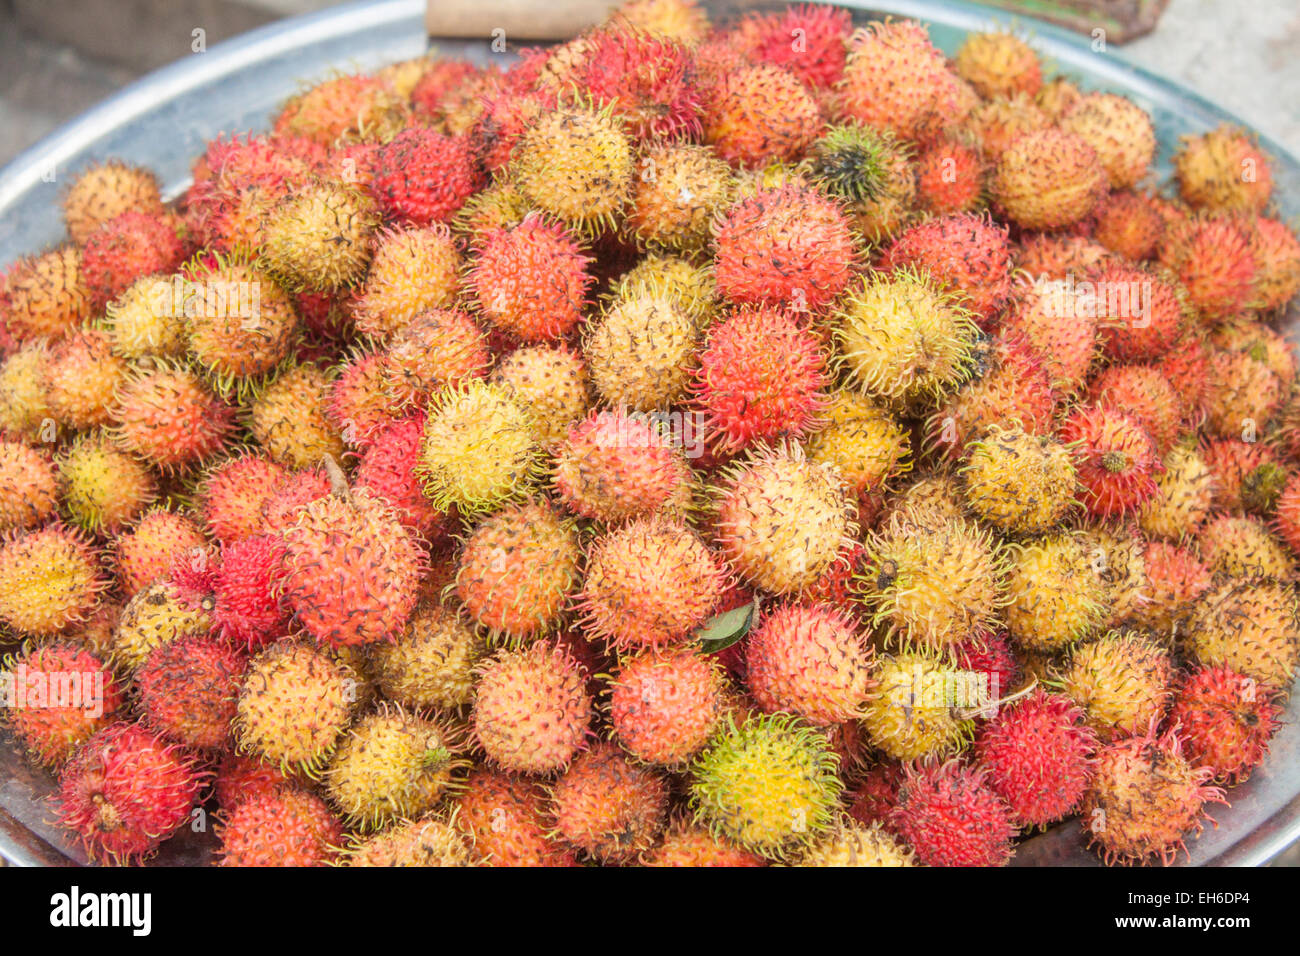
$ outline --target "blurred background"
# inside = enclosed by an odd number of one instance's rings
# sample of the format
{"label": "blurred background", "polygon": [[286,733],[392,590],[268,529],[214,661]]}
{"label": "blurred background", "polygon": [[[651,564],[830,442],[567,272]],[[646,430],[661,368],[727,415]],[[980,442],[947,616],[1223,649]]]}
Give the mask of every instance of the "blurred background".
{"label": "blurred background", "polygon": [[[273,20],[331,6],[330,0],[0,0],[0,166],[58,126],[145,72]],[[1295,0],[1251,0],[1246,4],[1224,0],[1169,0],[1152,31],[1125,44],[1109,43],[1105,55],[1118,56],[1168,77],[1212,99],[1300,156],[1300,4]],[[1139,11],[1144,19],[1159,14],[1160,0],[1092,0],[1099,9]],[[1036,0],[1036,8],[1078,5],[1082,0]],[[1032,36],[1033,19],[1025,16],[1022,28]],[[1001,0],[1001,6],[1015,6],[1015,0]]]}

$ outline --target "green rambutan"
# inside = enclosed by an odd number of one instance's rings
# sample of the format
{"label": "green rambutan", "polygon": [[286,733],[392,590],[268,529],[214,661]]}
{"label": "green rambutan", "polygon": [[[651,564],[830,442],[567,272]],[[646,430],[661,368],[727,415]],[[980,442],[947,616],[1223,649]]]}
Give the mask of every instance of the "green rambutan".
{"label": "green rambutan", "polygon": [[58,524],[51,524],[35,530],[13,534],[0,543],[0,621],[24,635],[45,636],[54,634],[88,617],[97,603],[99,593],[106,585],[97,552],[76,532]]}
{"label": "green rambutan", "polygon": [[87,433],[79,436],[58,458],[59,478],[62,486],[64,506],[73,523],[93,533],[112,534],[139,516],[155,499],[158,489],[152,472],[144,463],[116,447],[103,434]]}
{"label": "green rambutan", "polygon": [[475,379],[448,388],[430,402],[417,471],[427,495],[438,510],[446,511],[454,505],[463,516],[486,512],[526,494],[539,466],[540,447],[528,409],[502,386]]}
{"label": "green rambutan", "polygon": [[695,823],[704,825],[718,838],[773,860],[784,860],[812,845],[832,825],[843,784],[837,774],[837,759],[823,733],[784,713],[751,718],[738,724],[730,718],[691,768],[691,795]]}
{"label": "green rambutan", "polygon": [[305,290],[330,292],[354,285],[362,279],[371,260],[373,235],[379,224],[379,216],[372,199],[357,187],[326,180],[317,180],[306,184],[285,198],[270,211],[265,228],[265,239],[260,251],[260,264],[292,291]]}
{"label": "green rambutan", "polygon": [[1046,533],[1057,527],[1075,506],[1075,467],[1068,449],[1051,437],[1031,434],[1016,426],[1004,427],[995,423],[988,426],[985,437],[967,445],[964,465],[960,473],[966,503],[975,514],[1005,533]]}
{"label": "green rambutan", "polygon": [[890,656],[877,658],[872,675],[876,689],[868,701],[862,723],[871,743],[876,749],[895,759],[907,760],[942,756],[962,749],[969,735],[972,723],[961,715],[961,709],[987,706],[989,701],[981,698],[984,689],[973,685],[968,675],[928,653],[903,651]]}
{"label": "green rambutan", "polygon": [[1100,571],[1085,539],[1076,533],[1057,533],[1009,546],[1009,566],[1006,591],[1010,601],[1005,610],[1008,629],[1018,645],[1031,650],[1059,651],[1090,635],[1103,624],[1109,609],[1103,604],[1106,594]]}

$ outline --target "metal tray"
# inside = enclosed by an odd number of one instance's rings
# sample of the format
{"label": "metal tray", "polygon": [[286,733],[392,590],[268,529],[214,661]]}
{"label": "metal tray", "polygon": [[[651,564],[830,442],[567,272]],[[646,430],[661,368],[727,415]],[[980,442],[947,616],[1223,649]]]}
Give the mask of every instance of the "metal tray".
{"label": "metal tray", "polygon": [[[334,69],[369,69],[424,53],[428,46],[423,29],[424,0],[388,0],[351,4],[267,26],[148,75],[24,153],[0,171],[0,264],[65,238],[58,200],[64,180],[90,161],[116,157],[150,167],[162,178],[167,196],[178,195],[188,184],[190,165],[207,140],[222,132],[266,129],[271,115],[289,94]],[[1219,824],[1188,844],[1193,865],[1262,865],[1300,836],[1300,698],[1292,698],[1268,759],[1249,782],[1230,791],[1231,807],[1213,810]],[[1203,99],[1104,52],[1096,53],[1075,35],[1046,24],[1021,24],[1051,65],[1089,87],[1127,94],[1152,114],[1161,146],[1156,174],[1168,177],[1170,152],[1181,135],[1206,131],[1235,118]],[[0,737],[0,853],[16,863],[38,865],[85,863],[85,857],[50,821],[53,813],[45,799],[54,785],[50,775],[25,767],[10,740]],[[889,13],[929,22],[934,43],[952,54],[968,31],[1017,23],[1008,15],[966,3],[929,0],[845,1],[863,21]],[[1077,820],[1023,841],[1013,864],[1100,866],[1097,856],[1085,850]],[[1283,217],[1300,216],[1300,161],[1266,139],[1261,143],[1275,158],[1276,190]],[[156,865],[193,865],[209,859],[212,835],[187,832],[165,845]],[[486,39],[438,41],[438,52],[485,63],[510,56],[492,52]],[[1284,324],[1294,341],[1300,328],[1300,309],[1293,307]],[[737,8],[737,3],[711,2],[708,7],[720,16]]]}

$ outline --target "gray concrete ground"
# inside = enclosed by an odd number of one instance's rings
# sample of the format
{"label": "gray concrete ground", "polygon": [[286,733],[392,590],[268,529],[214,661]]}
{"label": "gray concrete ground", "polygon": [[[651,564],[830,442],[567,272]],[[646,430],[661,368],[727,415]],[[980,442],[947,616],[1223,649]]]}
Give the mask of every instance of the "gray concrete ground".
{"label": "gray concrete ground", "polygon": [[[187,53],[191,29],[202,25],[208,45],[275,18],[331,5],[323,0],[0,0],[0,166],[68,119],[79,114],[143,72]],[[1178,81],[1228,109],[1300,156],[1300,4],[1295,0],[1172,0],[1155,33],[1122,47],[1112,46],[1114,54]],[[1300,866],[1299,844],[1278,860],[1279,865]]]}

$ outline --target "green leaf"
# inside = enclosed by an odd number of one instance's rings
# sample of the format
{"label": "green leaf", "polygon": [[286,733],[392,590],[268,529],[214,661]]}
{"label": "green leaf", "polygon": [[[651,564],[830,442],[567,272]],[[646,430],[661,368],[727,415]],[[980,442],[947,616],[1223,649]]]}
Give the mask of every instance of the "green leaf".
{"label": "green leaf", "polygon": [[734,644],[747,634],[759,608],[759,599],[757,595],[751,602],[741,606],[714,616],[697,630],[695,636],[700,643],[702,652],[707,654],[716,653]]}

